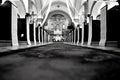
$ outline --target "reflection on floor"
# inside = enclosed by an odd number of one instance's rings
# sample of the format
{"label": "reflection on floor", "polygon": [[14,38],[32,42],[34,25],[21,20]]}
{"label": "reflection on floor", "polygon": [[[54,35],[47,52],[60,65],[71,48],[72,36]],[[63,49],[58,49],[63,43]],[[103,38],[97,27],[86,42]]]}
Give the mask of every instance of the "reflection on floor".
{"label": "reflection on floor", "polygon": [[120,75],[120,58],[117,56],[103,52],[103,51],[94,50],[80,47],[72,45],[65,44],[61,43],[53,43],[55,44],[51,44],[35,48],[25,50],[12,55],[6,56],[0,58],[0,80],[120,80],[119,73]]}

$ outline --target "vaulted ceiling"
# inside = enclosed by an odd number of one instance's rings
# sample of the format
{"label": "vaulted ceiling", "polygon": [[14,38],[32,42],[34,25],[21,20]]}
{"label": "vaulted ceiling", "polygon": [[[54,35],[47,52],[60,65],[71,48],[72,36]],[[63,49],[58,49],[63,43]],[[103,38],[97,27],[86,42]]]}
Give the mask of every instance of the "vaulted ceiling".
{"label": "vaulted ceiling", "polygon": [[[70,12],[69,14],[71,14],[71,16],[75,16],[79,14],[80,9],[83,5],[86,0],[29,0],[31,5],[32,3],[33,5],[33,6],[37,8],[37,13],[42,16],[45,14],[46,14],[47,11],[49,6],[50,5],[51,9],[50,7],[50,11],[58,9],[56,10],[62,10],[68,12]],[[68,9],[69,6],[70,10],[70,11]],[[50,3],[50,1],[51,2],[51,6]]]}
{"label": "vaulted ceiling", "polygon": [[[90,14],[94,17],[96,17],[99,13],[100,15],[100,8],[102,8],[105,4],[106,6],[106,2],[109,6],[109,8],[114,7],[112,6],[117,5],[117,1],[116,3],[117,0],[9,0],[11,1],[17,5],[18,9],[19,12],[22,17],[23,15],[24,17],[25,13],[30,13],[35,12],[33,13],[37,14],[38,17],[43,17],[49,14],[49,12],[56,10],[60,10],[65,12],[69,14],[68,15],[72,16],[70,17],[72,18],[81,17],[81,16],[86,14]],[[7,0],[3,0],[3,2],[5,1]],[[86,3],[87,1],[87,5]]]}
{"label": "vaulted ceiling", "polygon": [[[105,4],[106,6],[106,1],[107,3],[108,4],[110,8],[117,4],[116,1],[118,0],[28,0],[29,6],[31,3],[31,7],[33,7],[28,9],[31,9],[27,11],[31,12],[30,11],[30,10],[33,11],[37,13],[38,15],[38,16],[42,17],[47,14],[47,11],[51,12],[49,11],[60,10],[61,10],[68,13],[72,18],[75,18],[85,14],[90,14],[94,17],[96,17],[99,13],[100,15],[100,8],[102,8]],[[87,3],[87,4],[84,3],[88,2]],[[35,7],[36,9],[36,10],[34,9]],[[26,0],[22,0],[24,1]],[[50,10],[49,9],[50,6]]]}

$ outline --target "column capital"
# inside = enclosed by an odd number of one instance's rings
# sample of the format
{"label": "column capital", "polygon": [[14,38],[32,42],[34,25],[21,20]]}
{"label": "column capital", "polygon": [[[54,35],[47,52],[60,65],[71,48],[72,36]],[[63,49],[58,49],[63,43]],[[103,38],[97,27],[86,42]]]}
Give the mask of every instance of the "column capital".
{"label": "column capital", "polygon": [[25,17],[26,15],[26,17],[30,17],[30,13],[26,13]]}
{"label": "column capital", "polygon": [[87,17],[91,17],[91,14],[87,14]]}

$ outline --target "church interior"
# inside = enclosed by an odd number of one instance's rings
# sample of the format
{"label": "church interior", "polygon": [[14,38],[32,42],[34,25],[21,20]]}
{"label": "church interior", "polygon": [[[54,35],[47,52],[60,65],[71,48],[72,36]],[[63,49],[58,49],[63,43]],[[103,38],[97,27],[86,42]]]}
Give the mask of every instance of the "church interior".
{"label": "church interior", "polygon": [[119,30],[120,25],[119,21],[120,21],[120,0],[0,0],[0,80],[120,80],[120,40],[119,36],[120,32]]}

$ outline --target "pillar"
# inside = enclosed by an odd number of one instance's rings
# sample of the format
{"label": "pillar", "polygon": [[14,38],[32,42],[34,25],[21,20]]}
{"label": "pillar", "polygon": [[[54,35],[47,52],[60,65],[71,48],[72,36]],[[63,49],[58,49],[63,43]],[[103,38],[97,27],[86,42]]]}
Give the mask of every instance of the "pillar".
{"label": "pillar", "polygon": [[88,41],[87,45],[90,46],[92,41],[92,16],[90,16],[89,19],[89,24],[88,28],[89,26],[88,31]]}
{"label": "pillar", "polygon": [[74,44],[74,29],[72,32],[72,41]]}
{"label": "pillar", "polygon": [[36,44],[36,21],[34,21],[34,25],[33,27],[34,31],[33,29],[34,40],[34,44]]}
{"label": "pillar", "polygon": [[38,26],[38,38],[39,44],[41,42],[40,39],[41,32],[40,31],[40,26]]}
{"label": "pillar", "polygon": [[48,44],[48,32],[46,35],[46,41]]}
{"label": "pillar", "polygon": [[76,42],[76,27],[74,30],[74,45]]}
{"label": "pillar", "polygon": [[100,32],[100,39],[99,46],[100,46],[104,47],[106,42],[106,37],[107,29],[106,31],[107,27],[107,4],[105,7],[101,9],[101,14],[100,21],[101,19]]}
{"label": "pillar", "polygon": [[46,44],[46,33],[44,29],[44,41]]}
{"label": "pillar", "polygon": [[77,29],[77,44],[79,44],[79,40],[80,42],[79,38],[80,40],[80,33],[79,35],[80,31],[79,30],[80,26],[78,24]]}
{"label": "pillar", "polygon": [[82,24],[82,36],[81,41],[81,45],[83,45],[84,41],[84,26]]}
{"label": "pillar", "polygon": [[71,42],[73,42],[73,33],[72,35],[73,31],[71,31]]}
{"label": "pillar", "polygon": [[43,28],[41,28],[41,32],[42,34],[41,35],[42,39],[42,43],[44,43],[44,32]]}
{"label": "pillar", "polygon": [[73,31],[71,31],[71,42],[73,42]]}
{"label": "pillar", "polygon": [[12,39],[11,37],[12,41],[12,46],[18,46],[19,45],[18,42],[18,38],[17,31],[18,33],[17,27],[18,29],[17,22],[17,14],[18,14],[16,6],[15,7],[12,3],[12,16],[11,14],[12,18],[12,20],[11,24],[12,22],[11,27],[11,33],[12,37],[11,35]]}
{"label": "pillar", "polygon": [[50,40],[50,35],[48,33],[48,42],[52,42]]}
{"label": "pillar", "polygon": [[100,39],[99,46],[103,46],[104,48],[106,41],[106,27],[105,26],[101,26],[101,27],[100,31],[101,29],[100,34]]}
{"label": "pillar", "polygon": [[27,32],[26,30],[27,34],[27,44],[30,45],[31,45],[30,36],[30,26],[29,25],[30,21],[30,17],[28,16],[26,17],[26,21],[27,25],[26,28]]}

